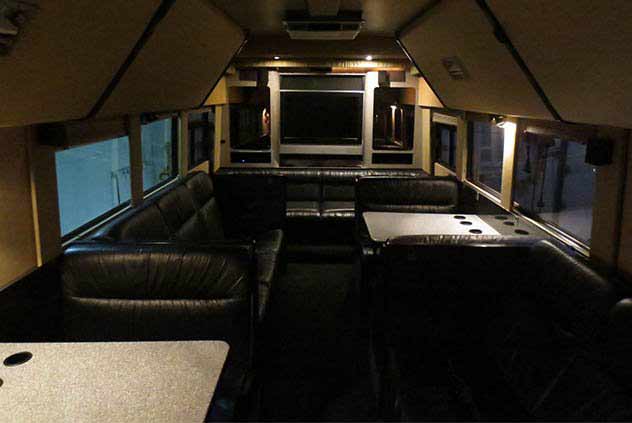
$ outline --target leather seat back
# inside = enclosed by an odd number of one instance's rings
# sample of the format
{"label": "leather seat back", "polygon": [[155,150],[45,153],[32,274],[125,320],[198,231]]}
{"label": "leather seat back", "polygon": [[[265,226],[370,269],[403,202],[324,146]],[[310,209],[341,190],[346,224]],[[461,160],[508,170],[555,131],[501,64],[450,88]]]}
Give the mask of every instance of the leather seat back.
{"label": "leather seat back", "polygon": [[128,210],[108,224],[98,229],[91,237],[94,239],[114,241],[165,241],[171,238],[171,232],[165,221],[161,212],[155,202],[148,202],[138,208]]}
{"label": "leather seat back", "polygon": [[213,240],[225,238],[224,223],[218,202],[215,196],[215,192],[213,182],[209,175],[203,172],[194,172],[187,177],[184,182],[187,187],[191,192],[196,206],[207,230],[207,238]]}
{"label": "leather seat back", "polygon": [[251,263],[252,248],[245,245],[214,247],[161,243],[139,244],[80,242],[67,247],[61,262],[61,269],[65,307],[66,333],[68,339],[81,340],[163,340],[192,339],[223,339],[240,341],[249,337],[252,298]]}
{"label": "leather seat back", "polygon": [[155,201],[162,214],[174,238],[178,240],[197,241],[203,241],[208,239],[206,235],[208,232],[201,216],[198,212],[191,193],[185,185],[180,184],[160,197]]}
{"label": "leather seat back", "polygon": [[434,178],[426,177],[422,178],[380,177],[366,177],[360,179],[356,186],[356,208],[360,213],[366,211],[401,212],[434,213],[447,213],[456,212],[458,205],[458,183],[452,178]]}
{"label": "leather seat back", "polygon": [[286,192],[285,177],[277,175],[216,175],[215,180],[218,200],[224,217],[225,228],[230,237],[239,237],[256,235],[273,230],[285,228],[286,206]]}

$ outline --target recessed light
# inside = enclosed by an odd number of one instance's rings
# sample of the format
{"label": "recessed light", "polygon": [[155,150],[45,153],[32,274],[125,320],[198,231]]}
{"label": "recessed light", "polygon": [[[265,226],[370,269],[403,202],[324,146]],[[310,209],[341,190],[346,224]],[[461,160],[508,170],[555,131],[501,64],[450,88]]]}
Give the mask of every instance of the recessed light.
{"label": "recessed light", "polygon": [[365,59],[368,61],[372,61],[373,60],[373,56],[371,55],[367,55]]}
{"label": "recessed light", "polygon": [[274,60],[280,60],[280,56],[274,56]]}

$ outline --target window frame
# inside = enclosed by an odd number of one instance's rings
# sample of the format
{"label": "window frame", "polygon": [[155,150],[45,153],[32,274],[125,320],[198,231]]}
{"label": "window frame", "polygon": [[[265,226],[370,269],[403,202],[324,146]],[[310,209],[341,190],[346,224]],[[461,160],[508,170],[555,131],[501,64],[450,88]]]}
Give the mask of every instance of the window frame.
{"label": "window frame", "polygon": [[[212,152],[214,151],[214,135],[211,139],[211,133],[213,136],[215,132],[215,128],[211,128],[211,123],[207,120],[205,121],[194,121],[188,120],[188,125],[187,132],[189,139],[188,152],[187,150],[188,160],[188,171],[192,170],[206,161],[213,162]],[[192,141],[192,129],[197,129],[201,127],[204,129],[207,137],[208,137],[208,147],[207,151],[208,155],[208,159],[197,162],[193,161],[194,155],[194,144]],[[190,112],[189,115],[194,114],[215,115],[215,106],[208,107],[210,108]]]}
{"label": "window frame", "polygon": [[[123,202],[88,221],[69,232],[65,234],[60,234],[60,240],[63,247],[78,238],[82,235],[93,231],[104,224],[112,218],[126,210],[131,208],[131,198]],[[68,148],[55,151],[55,163],[57,160],[56,154],[63,151],[84,147],[89,145],[112,141],[118,138],[126,138],[129,149],[130,143],[129,132],[124,133],[113,133],[106,136],[99,136],[88,142],[75,144]],[[56,174],[56,179],[57,197],[59,197],[58,187],[59,181]],[[61,232],[61,211],[59,211],[59,223]],[[130,181],[130,190],[131,188],[131,179]],[[59,198],[56,199],[59,203]],[[55,171],[57,175],[57,169]]]}
{"label": "window frame", "polygon": [[[500,202],[502,196],[504,164],[505,165],[504,161],[501,161],[501,177],[500,192],[491,187],[479,181],[477,181],[473,173],[473,165],[472,167],[474,148],[474,125],[476,122],[489,123],[483,119],[469,119],[467,122],[467,157],[466,180],[470,183],[493,197]],[[504,158],[505,138],[504,140],[505,134],[503,129],[503,156]]]}
{"label": "window frame", "polygon": [[[441,121],[437,121],[433,120],[432,125],[432,132],[431,137],[433,141],[433,162],[439,164],[454,173],[456,173],[457,165],[458,125]],[[454,162],[453,166],[443,161],[440,156],[441,154],[440,143],[437,137],[438,132],[437,131],[439,127],[454,128],[453,136],[450,137],[449,153]]]}
{"label": "window frame", "polygon": [[[531,212],[520,205],[515,196],[515,190],[517,186],[517,165],[514,169],[512,188],[512,211],[522,217],[527,219],[537,226],[557,239],[570,246],[586,256],[590,254],[591,246],[569,231],[552,222],[547,221],[536,213]],[[563,124],[552,122],[543,122],[531,120],[523,120],[523,126],[522,133],[530,132],[537,135],[542,135],[556,137],[565,142],[582,141],[586,142],[596,134],[596,129],[588,125],[577,125],[572,127],[568,127]],[[523,142],[521,137],[517,137],[513,160],[517,163],[518,159],[519,143]],[[591,223],[591,232],[592,228],[593,220]],[[594,206],[594,197],[592,205]]]}
{"label": "window frame", "polygon": [[[158,116],[147,121],[141,121],[141,126],[140,130],[141,136],[141,158],[142,156],[142,129],[143,125],[163,120],[171,119],[172,123],[172,140],[174,140],[171,144],[172,155],[171,156],[172,167],[173,171],[171,176],[146,189],[143,187],[143,198],[145,199],[154,192],[164,187],[179,177],[179,149],[180,141],[178,125],[179,123],[179,117],[176,115],[169,115],[167,116]],[[144,162],[143,164],[143,170],[144,168]]]}

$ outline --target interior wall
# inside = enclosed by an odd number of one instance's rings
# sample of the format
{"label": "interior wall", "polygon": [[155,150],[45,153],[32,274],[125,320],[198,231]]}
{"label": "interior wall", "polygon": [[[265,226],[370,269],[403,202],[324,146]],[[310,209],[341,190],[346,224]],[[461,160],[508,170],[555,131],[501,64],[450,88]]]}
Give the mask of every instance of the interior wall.
{"label": "interior wall", "polygon": [[33,219],[26,129],[22,127],[0,129],[0,186],[0,225],[3,229],[0,233],[0,289],[6,286],[36,268],[37,260]]}

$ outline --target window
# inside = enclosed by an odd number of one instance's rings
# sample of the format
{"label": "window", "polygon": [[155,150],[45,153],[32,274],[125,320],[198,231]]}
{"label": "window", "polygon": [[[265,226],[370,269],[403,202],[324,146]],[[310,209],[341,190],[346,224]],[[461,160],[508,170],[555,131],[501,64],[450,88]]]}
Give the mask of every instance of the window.
{"label": "window", "polygon": [[166,181],[177,175],[177,131],[176,118],[168,118],[149,123],[143,124],[141,129],[143,168],[143,187],[144,191],[148,191]]}
{"label": "window", "polygon": [[457,126],[440,123],[433,123],[434,141],[435,161],[445,166],[454,171],[456,170],[456,149],[457,137],[456,139],[457,130]]}
{"label": "window", "polygon": [[469,123],[469,155],[468,178],[477,185],[481,186],[484,188],[489,188],[497,193],[501,193],[504,140],[504,129],[497,126],[492,122],[475,121]]}
{"label": "window", "polygon": [[271,145],[270,134],[270,91],[268,87],[262,87],[258,88],[240,88],[241,98],[240,103],[230,104],[230,132],[231,148],[238,150],[270,150]]}
{"label": "window", "polygon": [[189,116],[189,169],[192,169],[208,160],[213,160],[214,139],[215,129],[215,116],[214,109],[207,112],[197,113],[191,113]]}
{"label": "window", "polygon": [[56,165],[61,232],[64,237],[68,236],[107,213],[120,207],[128,202],[131,198],[129,143],[128,137],[122,137],[57,152],[55,156]]}
{"label": "window", "polygon": [[414,128],[414,112],[415,90],[411,88],[393,88],[379,87],[374,90],[374,111],[373,134],[373,150],[391,150],[402,151],[411,150],[413,146]]}
{"label": "window", "polygon": [[531,216],[554,226],[585,244],[590,245],[592,218],[592,209],[596,171],[595,167],[585,163],[586,141],[551,131],[538,131],[530,128],[522,134],[517,147],[516,177],[514,184],[514,198],[521,210]]}

